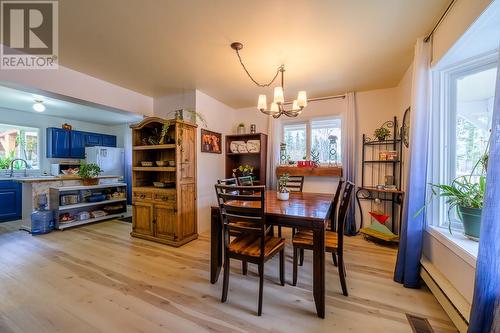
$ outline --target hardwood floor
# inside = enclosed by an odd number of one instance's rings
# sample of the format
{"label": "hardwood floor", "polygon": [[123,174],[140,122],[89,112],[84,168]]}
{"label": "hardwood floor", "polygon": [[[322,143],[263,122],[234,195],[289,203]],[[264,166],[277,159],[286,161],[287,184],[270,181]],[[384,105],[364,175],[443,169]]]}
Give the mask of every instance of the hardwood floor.
{"label": "hardwood floor", "polygon": [[279,285],[278,257],[266,264],[263,317],[256,317],[258,285],[257,268],[250,264],[248,276],[242,276],[240,261],[233,262],[228,303],[220,303],[222,279],[215,285],[209,284],[209,234],[202,234],[198,239],[178,249],[128,236],[132,225],[119,221],[110,221],[40,236],[32,236],[25,232],[16,230],[16,223],[0,223],[0,332],[238,332],[412,332],[405,313],[427,317],[436,332],[457,332],[451,322],[427,288],[418,290],[406,289],[391,280],[395,259],[395,250],[377,246],[358,237],[346,239],[345,251],[349,297],[342,296],[336,269],[327,255],[327,306],[326,319],[318,319],[312,298],[311,255],[307,250],[304,266],[299,268],[298,287],[291,286],[292,268],[291,245],[287,246],[286,278],[287,284],[283,287]]}

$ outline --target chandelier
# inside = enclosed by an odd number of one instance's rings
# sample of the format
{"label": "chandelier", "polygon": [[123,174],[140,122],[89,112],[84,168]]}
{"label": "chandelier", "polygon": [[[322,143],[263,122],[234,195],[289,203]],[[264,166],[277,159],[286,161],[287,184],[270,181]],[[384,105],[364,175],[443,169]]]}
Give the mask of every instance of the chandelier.
{"label": "chandelier", "polygon": [[239,51],[243,48],[243,44],[239,42],[233,42],[230,46],[236,53],[241,65],[250,79],[259,87],[269,87],[277,78],[280,74],[281,80],[281,85],[274,88],[274,96],[273,100],[268,109],[267,96],[263,94],[259,95],[257,107],[261,112],[274,118],[278,118],[282,115],[285,115],[289,117],[297,117],[307,105],[307,98],[306,91],[299,91],[298,94],[297,99],[293,100],[291,109],[286,109],[284,98],[284,75],[285,69],[284,64],[278,67],[274,76],[268,83],[262,84],[255,80],[249,72],[243,62],[239,53]]}

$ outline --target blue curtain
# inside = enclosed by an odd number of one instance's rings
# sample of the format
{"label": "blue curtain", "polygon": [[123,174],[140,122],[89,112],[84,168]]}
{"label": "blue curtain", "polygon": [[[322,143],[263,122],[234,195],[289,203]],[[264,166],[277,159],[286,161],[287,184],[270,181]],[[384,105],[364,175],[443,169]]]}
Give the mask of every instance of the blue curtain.
{"label": "blue curtain", "polygon": [[431,44],[423,42],[423,38],[419,38],[416,43],[413,67],[411,107],[411,122],[408,171],[404,173],[408,176],[402,222],[400,233],[400,241],[394,280],[409,288],[420,288],[420,261],[422,250],[423,234],[425,227],[425,214],[414,215],[425,205],[426,197],[428,144],[430,109],[430,64]]}
{"label": "blue curtain", "polygon": [[496,92],[493,116],[491,139],[491,144],[489,154],[487,176],[487,181],[480,235],[479,251],[476,266],[475,284],[473,302],[468,333],[500,332],[500,68],[497,72]]}

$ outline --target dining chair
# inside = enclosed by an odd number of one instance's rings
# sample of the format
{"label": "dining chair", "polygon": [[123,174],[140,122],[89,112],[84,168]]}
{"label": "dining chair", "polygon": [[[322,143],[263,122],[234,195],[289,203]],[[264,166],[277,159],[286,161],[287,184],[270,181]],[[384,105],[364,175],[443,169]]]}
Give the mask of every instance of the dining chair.
{"label": "dining chair", "polygon": [[[354,185],[352,182],[347,181],[341,196],[336,222],[337,232],[329,230],[325,232],[325,252],[331,252],[335,264],[337,264],[343,295],[348,297],[348,293],[346,283],[346,273],[343,254],[343,244],[344,228],[347,217],[348,209],[351,202]],[[300,249],[312,250],[314,245],[313,234],[311,231],[305,231],[299,230],[293,237],[292,241],[294,249],[293,250],[293,284],[295,287],[297,283],[298,263],[298,253]],[[330,221],[334,222],[336,208],[335,197],[338,201],[337,193],[342,186],[340,183],[337,189],[336,194],[333,199],[330,214]],[[331,226],[335,224],[332,222]]]}
{"label": "dining chair", "polygon": [[[268,235],[271,227],[266,225],[265,216],[265,186],[253,186],[249,187],[220,185],[215,185],[218,203],[220,208],[220,212],[223,223],[224,257],[223,292],[222,293],[221,302],[226,302],[228,293],[230,266],[230,259],[235,259],[251,263],[258,265],[259,285],[258,316],[262,315],[262,306],[264,275],[264,264],[275,255],[279,253],[279,274],[281,286],[285,286],[285,262],[284,253],[285,239]],[[251,189],[255,194],[251,195],[239,194],[246,189]],[[240,234],[231,241],[230,237],[231,231],[236,231]],[[229,193],[234,189],[238,190],[237,194]]]}
{"label": "dining chair", "polygon": [[302,192],[303,190],[304,180],[304,176],[289,176],[287,187],[290,192]]}
{"label": "dining chair", "polygon": [[239,186],[254,186],[252,176],[242,176],[237,178]]}

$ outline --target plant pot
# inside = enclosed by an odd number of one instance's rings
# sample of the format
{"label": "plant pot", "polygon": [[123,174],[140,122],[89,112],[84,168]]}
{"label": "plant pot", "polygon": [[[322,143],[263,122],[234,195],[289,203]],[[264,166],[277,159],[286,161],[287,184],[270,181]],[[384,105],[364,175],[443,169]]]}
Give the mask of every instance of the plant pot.
{"label": "plant pot", "polygon": [[277,192],[277,196],[278,200],[280,200],[284,201],[289,200],[289,194],[291,193],[287,192]]}
{"label": "plant pot", "polygon": [[86,186],[98,185],[99,181],[99,179],[97,178],[83,178],[82,181],[83,185]]}
{"label": "plant pot", "polygon": [[386,137],[384,136],[382,137],[377,137],[378,141],[385,141]]}
{"label": "plant pot", "polygon": [[482,208],[471,208],[459,206],[457,208],[458,215],[463,224],[464,228],[464,232],[465,236],[473,240],[478,241],[480,236],[480,231],[482,212]]}

